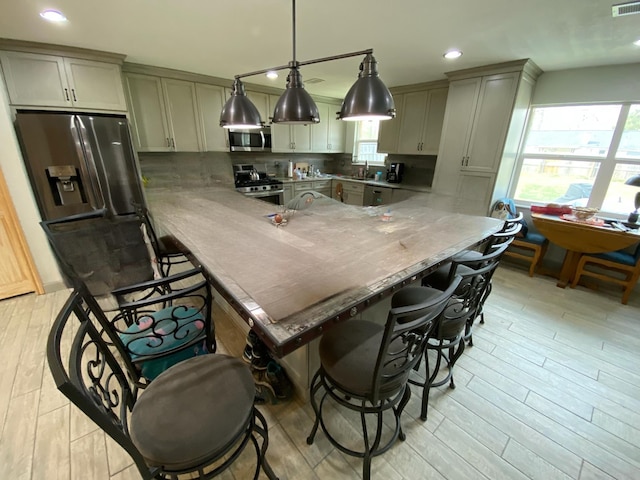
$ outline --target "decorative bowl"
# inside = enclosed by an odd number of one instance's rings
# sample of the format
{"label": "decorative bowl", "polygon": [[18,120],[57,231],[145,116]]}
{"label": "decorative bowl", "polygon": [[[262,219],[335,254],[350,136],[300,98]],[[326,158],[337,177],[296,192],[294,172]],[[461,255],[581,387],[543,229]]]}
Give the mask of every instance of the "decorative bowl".
{"label": "decorative bowl", "polygon": [[582,221],[586,221],[592,219],[596,214],[599,210],[598,208],[584,207],[574,207],[572,213],[578,220]]}

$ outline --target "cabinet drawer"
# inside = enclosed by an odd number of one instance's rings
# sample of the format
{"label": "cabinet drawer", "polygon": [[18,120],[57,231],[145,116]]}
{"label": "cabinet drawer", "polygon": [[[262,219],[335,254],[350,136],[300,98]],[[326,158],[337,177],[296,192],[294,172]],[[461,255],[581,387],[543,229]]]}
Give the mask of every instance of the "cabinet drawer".
{"label": "cabinet drawer", "polygon": [[344,191],[350,192],[358,194],[360,193],[364,193],[364,189],[365,185],[362,183],[348,182],[343,182],[343,191]]}
{"label": "cabinet drawer", "polygon": [[331,180],[315,180],[317,181],[313,181],[313,189],[317,191],[319,190],[326,189],[331,189]]}
{"label": "cabinet drawer", "polygon": [[294,191],[297,192],[308,191],[313,189],[313,182],[311,181],[301,181],[297,183],[294,183]]}

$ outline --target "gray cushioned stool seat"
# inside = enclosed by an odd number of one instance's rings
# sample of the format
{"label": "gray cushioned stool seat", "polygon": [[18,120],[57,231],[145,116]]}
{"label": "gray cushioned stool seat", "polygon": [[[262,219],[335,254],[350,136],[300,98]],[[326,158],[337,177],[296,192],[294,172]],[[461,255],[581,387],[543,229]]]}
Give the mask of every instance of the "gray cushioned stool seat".
{"label": "gray cushioned stool seat", "polygon": [[255,391],[254,381],[248,366],[238,358],[217,354],[208,354],[190,359],[174,365],[159,376],[144,390],[133,409],[130,422],[130,434],[133,442],[150,465],[175,470],[199,464],[228,448],[230,442],[236,440],[247,427],[252,416]]}
{"label": "gray cushioned stool seat", "polygon": [[364,320],[349,320],[326,332],[321,339],[319,346],[319,355],[326,375],[337,385],[342,389],[359,396],[365,396],[370,393],[373,383],[373,376],[385,326]]}
{"label": "gray cushioned stool seat", "polygon": [[[427,276],[422,280],[422,284],[442,291],[446,290],[449,284],[449,275],[452,264],[447,262],[431,274]],[[473,272],[473,269],[464,265],[458,265],[456,269],[456,273],[461,275],[465,278],[461,285],[463,285],[468,281],[467,276]],[[475,260],[474,256],[470,250],[463,258],[466,261],[471,260]],[[481,257],[481,254],[477,255]]]}

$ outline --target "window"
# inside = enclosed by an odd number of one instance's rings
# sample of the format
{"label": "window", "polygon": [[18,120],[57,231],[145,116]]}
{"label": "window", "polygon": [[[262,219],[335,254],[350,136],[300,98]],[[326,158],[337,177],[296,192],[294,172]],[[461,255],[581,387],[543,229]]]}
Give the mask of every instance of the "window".
{"label": "window", "polygon": [[383,165],[387,154],[377,153],[377,143],[379,127],[379,120],[371,120],[369,121],[361,121],[357,123],[353,163],[362,163]]}
{"label": "window", "polygon": [[609,214],[626,215],[634,209],[634,198],[639,189],[624,184],[629,177],[640,173],[640,104],[619,104],[615,105],[582,105],[543,107],[535,107],[532,112],[525,141],[518,160],[517,182],[513,196],[521,203],[556,203],[596,207]]}

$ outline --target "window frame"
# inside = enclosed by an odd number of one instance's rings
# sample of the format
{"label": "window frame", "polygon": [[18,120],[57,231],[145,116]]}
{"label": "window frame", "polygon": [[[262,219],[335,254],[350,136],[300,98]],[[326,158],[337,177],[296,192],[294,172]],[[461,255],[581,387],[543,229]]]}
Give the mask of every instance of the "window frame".
{"label": "window frame", "polygon": [[[598,163],[598,169],[589,198],[587,206],[601,208],[604,203],[616,167],[621,164],[631,164],[640,166],[640,158],[617,157],[619,146],[629,114],[632,106],[636,105],[640,106],[640,102],[628,101],[626,102],[596,102],[542,105],[532,105],[529,113],[524,136],[520,144],[509,190],[509,196],[521,206],[528,207],[539,202],[520,199],[516,198],[516,192],[521,175],[525,160],[529,158],[579,162]],[[533,114],[536,109],[553,107],[598,106],[603,105],[620,105],[620,111],[607,152],[606,156],[586,155],[571,155],[536,153],[526,153],[527,142],[533,125]],[[602,213],[613,218],[626,218],[628,213],[624,214],[602,210]]]}
{"label": "window frame", "polygon": [[[354,140],[352,158],[352,165],[365,165],[384,166],[387,158],[388,153],[379,152],[377,151],[378,143],[378,136],[374,139],[361,139],[360,136],[361,125],[365,122],[371,122],[371,120],[365,120],[356,122],[354,134]],[[376,161],[360,160],[359,155],[360,145],[364,143],[370,144],[375,142],[375,155],[381,156],[381,159]],[[378,135],[379,137],[380,120],[373,120],[378,122]]]}

